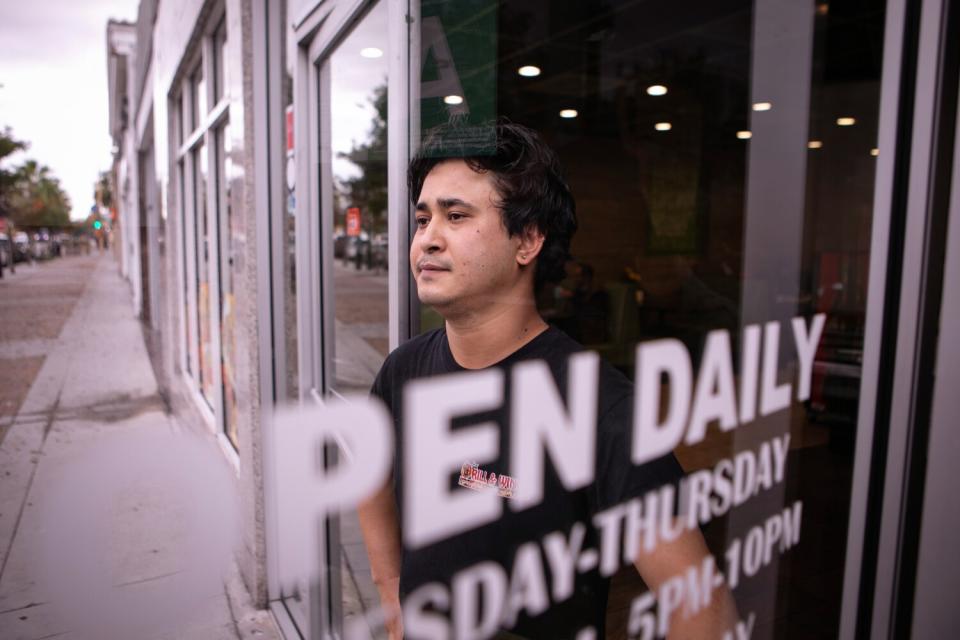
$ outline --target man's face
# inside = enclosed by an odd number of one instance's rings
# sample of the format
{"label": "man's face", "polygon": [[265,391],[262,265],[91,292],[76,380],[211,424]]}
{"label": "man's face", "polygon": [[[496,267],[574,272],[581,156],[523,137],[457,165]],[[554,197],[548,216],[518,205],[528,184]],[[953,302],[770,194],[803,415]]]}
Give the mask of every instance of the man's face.
{"label": "man's face", "polygon": [[463,160],[443,161],[432,169],[425,179],[415,213],[417,228],[410,250],[410,262],[421,302],[432,306],[445,316],[482,308],[514,297],[520,283],[520,266],[518,260],[521,242],[519,237],[510,237],[502,222],[501,213],[495,204],[499,198],[491,174],[474,172]]}

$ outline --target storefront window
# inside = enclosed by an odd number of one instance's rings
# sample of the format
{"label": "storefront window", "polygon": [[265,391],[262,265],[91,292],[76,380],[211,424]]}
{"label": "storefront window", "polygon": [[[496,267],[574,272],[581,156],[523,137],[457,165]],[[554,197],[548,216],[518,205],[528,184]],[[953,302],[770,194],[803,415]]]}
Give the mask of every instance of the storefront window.
{"label": "storefront window", "polygon": [[[230,79],[228,59],[227,16],[221,14],[215,27],[198,46],[199,55],[192,72],[181,83],[178,101],[179,128],[187,133],[179,150],[177,160],[182,219],[184,318],[184,363],[188,385],[197,392],[196,397],[213,421],[212,425],[235,449],[239,447],[236,351],[236,294],[234,281],[237,255],[243,253],[237,244],[243,242],[242,220],[234,216],[237,198],[235,152],[230,126],[231,108],[221,108],[233,96],[227,83]],[[204,69],[209,71],[210,82],[205,78]]]}
{"label": "storefront window", "polygon": [[[311,13],[312,2],[288,2],[286,105],[297,105],[286,112],[288,160],[306,157],[317,170],[309,186],[288,184],[286,213],[299,212],[298,222],[323,220],[316,246],[284,216],[284,305],[295,303],[296,283],[314,276],[294,273],[293,248],[309,247],[306,263],[320,271],[314,308],[284,307],[288,377],[300,318],[300,336],[328,322],[309,357],[323,363],[312,402],[369,390],[389,348],[388,270],[409,269],[405,253],[387,260],[387,178],[432,135],[445,140],[444,158],[481,157],[494,152],[494,122],[513,122],[535,130],[558,155],[575,200],[579,225],[562,275],[539,284],[536,303],[543,318],[624,375],[645,418],[660,436],[659,455],[672,455],[684,473],[677,492],[631,496],[621,512],[649,508],[648,498],[665,501],[663,521],[683,513],[691,531],[702,532],[719,580],[735,599],[742,632],[754,638],[833,637],[838,633],[857,421],[876,159],[884,5],[727,0],[651,10],[646,4],[501,0],[423,0],[409,15],[410,105],[396,110],[408,117],[410,149],[387,151],[388,98],[388,43],[397,41],[387,2],[375,3],[359,19],[335,2],[325,23]],[[533,597],[517,579],[544,569],[547,609],[563,594],[545,560],[548,532],[525,510],[502,507],[494,540],[488,557],[459,555],[489,529],[460,531],[414,548],[424,565],[446,557],[451,580],[406,585],[413,613],[453,635],[488,637],[518,620],[493,608]],[[331,518],[323,534],[324,615],[331,627],[365,618],[376,629],[378,598],[354,511]],[[650,593],[627,556],[601,549],[600,525],[588,519],[592,548],[613,558],[603,637],[648,637],[648,619],[665,620],[670,592]],[[448,496],[477,480],[477,462],[507,469],[516,462],[506,446],[450,473]],[[470,587],[482,591],[503,578],[504,598],[469,595],[452,574],[479,566]],[[306,585],[285,582],[282,595],[299,599],[292,613],[299,626],[308,621]],[[422,332],[444,326],[442,316],[416,302],[415,286],[410,298]],[[502,420],[480,411],[444,422],[451,432]],[[292,143],[293,118],[313,118],[302,129],[314,137]],[[411,443],[399,442],[392,462],[402,465]],[[561,410],[590,389],[564,392]],[[321,202],[296,208],[313,186]],[[321,447],[324,466],[340,465],[337,455]],[[542,452],[555,473],[562,452]],[[290,52],[317,56],[297,68]],[[638,468],[655,459],[646,451],[634,457]],[[600,571],[587,554],[583,572]]]}
{"label": "storefront window", "polygon": [[339,392],[367,392],[388,351],[387,240],[387,28],[385,3],[378,3],[363,19],[330,58],[331,157],[333,194],[333,314],[335,319],[332,388]]}
{"label": "storefront window", "polygon": [[198,344],[200,389],[204,398],[212,409],[214,404],[213,367],[213,349],[211,325],[211,242],[215,237],[210,234],[215,231],[208,216],[207,197],[208,164],[205,144],[200,144],[193,150],[194,184],[194,205],[196,228],[196,275],[198,304],[197,309],[197,320],[199,328],[199,340]]}
{"label": "storefront window", "polygon": [[224,17],[220,22],[214,32],[212,40],[212,49],[214,74],[214,102],[218,103],[225,93],[227,44],[227,38],[226,21]]}
{"label": "storefront window", "polygon": [[219,213],[220,297],[221,376],[223,391],[224,431],[235,448],[239,448],[237,419],[236,370],[236,303],[234,289],[235,248],[234,243],[238,222],[233,214],[231,181],[233,177],[233,161],[231,157],[231,130],[229,124],[224,124],[217,132],[217,177]]}
{"label": "storefront window", "polygon": [[[697,399],[719,392],[696,386],[710,383],[710,368],[729,356],[737,415],[720,420],[713,415],[701,437],[681,438],[672,451],[688,475],[759,463],[777,446],[787,451],[780,478],[738,501],[728,512],[703,522],[706,540],[733,593],[742,616],[754,615],[754,638],[829,637],[838,633],[864,324],[879,98],[884,5],[807,4],[786,12],[780,4],[734,0],[655,11],[635,3],[421,2],[419,40],[419,125],[424,137],[437,125],[454,123],[459,144],[478,156],[490,151],[489,121],[500,117],[535,129],[559,155],[576,201],[579,223],[563,278],[544,284],[537,293],[542,316],[633,379],[643,366],[636,361],[637,345],[665,338],[688,356],[693,386],[685,411],[695,415]],[[627,635],[631,605],[647,590],[631,565],[616,574],[607,611],[607,637]],[[756,561],[757,532],[778,515],[803,513],[798,538]],[[822,330],[814,351],[799,355],[795,342]],[[423,331],[441,325],[439,317],[426,307],[420,312]],[[757,376],[769,370],[768,387],[756,392]],[[676,386],[668,375],[661,384],[664,400]]]}
{"label": "storefront window", "polygon": [[[273,205],[279,219],[274,250],[277,255],[273,266],[279,273],[279,284],[275,286],[276,324],[281,328],[275,340],[274,347],[278,368],[275,373],[278,404],[298,401],[300,396],[296,261],[297,253],[296,203],[298,192],[296,181],[297,172],[295,151],[298,144],[303,144],[296,137],[296,114],[294,110],[293,95],[295,57],[289,57],[289,47],[285,47],[283,55],[283,70],[279,82],[281,89],[283,113],[282,137],[273,144],[279,145],[284,168],[283,186]],[[282,24],[286,24],[303,9],[299,0],[289,0],[278,5]]]}
{"label": "storefront window", "polygon": [[184,352],[183,362],[187,373],[193,375],[196,370],[196,364],[194,360],[193,339],[193,326],[192,319],[194,315],[192,298],[190,294],[188,237],[187,230],[187,213],[185,160],[179,160],[178,165],[178,180],[182,217],[180,226],[182,254],[181,255],[183,308]]}
{"label": "storefront window", "polygon": [[190,124],[190,130],[194,131],[202,124],[202,118],[207,114],[207,93],[202,64],[199,64],[193,73],[190,82],[191,87],[190,96],[191,117]]}

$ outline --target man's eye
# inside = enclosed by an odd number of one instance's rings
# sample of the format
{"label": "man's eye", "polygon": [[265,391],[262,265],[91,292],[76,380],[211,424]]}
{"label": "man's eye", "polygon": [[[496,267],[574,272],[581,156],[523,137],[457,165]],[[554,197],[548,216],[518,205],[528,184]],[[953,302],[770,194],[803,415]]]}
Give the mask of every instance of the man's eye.
{"label": "man's eye", "polygon": [[415,218],[415,221],[418,227],[422,228],[426,226],[429,222],[429,218],[427,218],[422,216],[420,217]]}
{"label": "man's eye", "polygon": [[466,216],[464,214],[455,212],[451,212],[449,213],[448,214],[448,220],[453,221],[457,221],[462,219]]}

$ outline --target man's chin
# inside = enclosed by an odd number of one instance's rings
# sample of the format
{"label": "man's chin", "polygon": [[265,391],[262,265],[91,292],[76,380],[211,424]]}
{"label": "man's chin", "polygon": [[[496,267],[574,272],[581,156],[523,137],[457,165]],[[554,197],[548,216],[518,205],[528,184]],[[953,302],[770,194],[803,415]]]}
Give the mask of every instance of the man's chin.
{"label": "man's chin", "polygon": [[421,304],[431,307],[438,312],[447,307],[451,302],[443,296],[429,293],[418,293],[418,297]]}
{"label": "man's chin", "polygon": [[437,312],[444,315],[456,306],[456,300],[437,291],[425,290],[421,287],[418,291],[418,297],[421,303],[432,308]]}

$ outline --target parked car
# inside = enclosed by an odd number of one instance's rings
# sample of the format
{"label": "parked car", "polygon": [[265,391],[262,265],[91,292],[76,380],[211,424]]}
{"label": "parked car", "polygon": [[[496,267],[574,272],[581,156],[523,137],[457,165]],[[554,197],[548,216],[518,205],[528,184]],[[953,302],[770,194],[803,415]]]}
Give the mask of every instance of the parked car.
{"label": "parked car", "polygon": [[53,257],[61,257],[64,252],[65,246],[68,240],[66,234],[62,233],[55,233],[50,235],[51,251]]}
{"label": "parked car", "polygon": [[15,232],[13,240],[13,254],[15,262],[22,262],[31,259],[32,254],[31,252],[29,238],[26,232]]}
{"label": "parked car", "polygon": [[0,233],[0,266],[9,267],[13,259],[13,248],[8,235],[4,233]]}
{"label": "parked car", "polygon": [[378,270],[382,269],[385,270],[388,268],[388,240],[386,232],[374,236],[371,249],[371,268]]}
{"label": "parked car", "polygon": [[36,260],[45,260],[50,258],[53,256],[51,244],[49,240],[49,234],[45,232],[33,233],[33,240],[32,247],[33,255]]}
{"label": "parked car", "polygon": [[342,233],[338,233],[334,235],[333,244],[334,258],[343,259],[346,257],[346,249],[348,242],[348,236]]}

